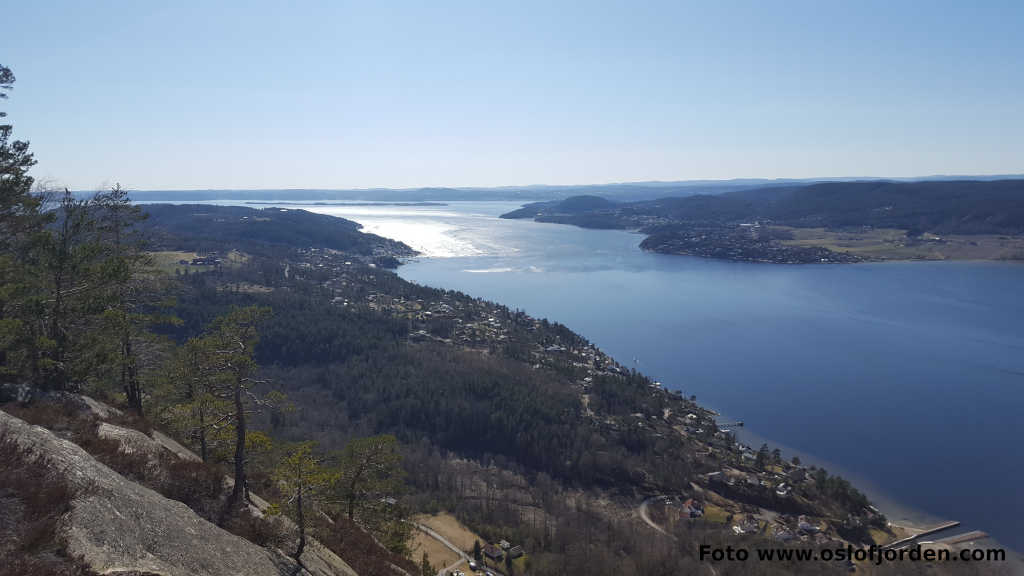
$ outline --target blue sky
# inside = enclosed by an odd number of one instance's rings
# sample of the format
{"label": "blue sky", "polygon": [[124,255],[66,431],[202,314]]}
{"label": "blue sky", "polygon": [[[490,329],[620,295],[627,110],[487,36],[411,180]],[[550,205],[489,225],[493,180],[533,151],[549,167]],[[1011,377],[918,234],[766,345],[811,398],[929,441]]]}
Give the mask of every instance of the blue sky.
{"label": "blue sky", "polygon": [[73,2],[0,0],[6,28],[0,39],[0,61],[12,68],[19,79],[6,106],[18,136],[31,140],[39,162],[34,174],[52,184],[88,189],[119,181],[131,188],[322,188],[511,185],[749,177],[879,176],[1024,173],[1024,2],[863,1],[691,2],[309,2]]}

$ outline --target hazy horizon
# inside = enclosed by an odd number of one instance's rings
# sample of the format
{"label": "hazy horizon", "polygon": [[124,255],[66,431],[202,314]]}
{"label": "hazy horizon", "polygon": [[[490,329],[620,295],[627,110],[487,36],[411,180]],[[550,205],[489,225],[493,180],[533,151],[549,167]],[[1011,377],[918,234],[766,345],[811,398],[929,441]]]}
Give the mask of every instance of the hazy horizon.
{"label": "hazy horizon", "polygon": [[[501,184],[489,186],[468,185],[464,186],[418,186],[396,187],[377,186],[361,187],[260,187],[226,188],[197,187],[183,188],[133,188],[132,191],[149,193],[154,192],[268,192],[272,191],[291,192],[333,192],[414,191],[427,189],[468,191],[481,190],[515,190],[557,188],[580,188],[633,186],[640,187],[652,187],[680,185],[721,184],[749,182],[754,183],[793,182],[798,183],[885,180],[899,181],[956,180],[1011,180],[1024,179],[1024,173],[1018,174],[937,174],[903,177],[881,176],[821,176],[802,178],[779,177],[775,178],[759,177],[706,179],[702,178],[679,180],[642,180],[559,184],[541,183],[519,184]],[[89,192],[91,189],[83,189],[76,192]]]}

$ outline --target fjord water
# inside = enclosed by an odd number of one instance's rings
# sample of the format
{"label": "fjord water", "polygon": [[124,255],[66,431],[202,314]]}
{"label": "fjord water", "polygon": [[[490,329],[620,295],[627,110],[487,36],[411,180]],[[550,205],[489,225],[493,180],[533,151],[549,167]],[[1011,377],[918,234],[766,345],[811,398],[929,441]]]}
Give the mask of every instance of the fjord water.
{"label": "fjord water", "polygon": [[645,253],[638,248],[642,235],[495,218],[518,203],[452,203],[447,206],[303,207],[360,221],[369,231],[405,241],[427,255],[401,267],[398,274],[417,283],[463,291],[566,324],[621,361],[745,424],[746,442],[761,441],[755,435],[849,477],[878,501],[894,520],[961,520],[967,528],[985,530],[1012,549],[1024,549],[1024,366],[1024,265],[1008,263],[930,262],[795,266],[739,263]]}

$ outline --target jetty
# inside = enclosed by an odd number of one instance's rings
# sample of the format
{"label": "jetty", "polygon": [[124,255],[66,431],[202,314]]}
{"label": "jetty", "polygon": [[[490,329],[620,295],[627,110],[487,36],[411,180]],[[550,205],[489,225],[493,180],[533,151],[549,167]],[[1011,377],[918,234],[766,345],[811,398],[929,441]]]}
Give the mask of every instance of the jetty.
{"label": "jetty", "polygon": [[921,544],[932,544],[953,545],[971,541],[984,539],[989,537],[989,535],[982,531],[977,530],[957,535],[933,541],[921,542]]}
{"label": "jetty", "polygon": [[897,540],[881,547],[883,550],[892,549],[899,549],[908,546],[919,538],[957,527],[961,524],[959,521],[951,521],[923,531],[917,534]]}

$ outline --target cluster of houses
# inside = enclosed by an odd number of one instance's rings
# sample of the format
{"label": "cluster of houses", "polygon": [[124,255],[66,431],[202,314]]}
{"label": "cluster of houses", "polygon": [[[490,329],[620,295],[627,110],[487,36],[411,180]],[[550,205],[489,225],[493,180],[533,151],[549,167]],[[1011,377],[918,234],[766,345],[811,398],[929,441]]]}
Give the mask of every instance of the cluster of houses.
{"label": "cluster of houses", "polygon": [[750,514],[741,517],[737,523],[732,526],[733,533],[737,535],[755,534],[761,531],[761,523],[756,517]]}
{"label": "cluster of houses", "polygon": [[730,530],[736,535],[750,535],[764,532],[777,541],[784,542],[797,541],[822,545],[833,541],[836,539],[828,535],[829,529],[828,525],[822,521],[813,519],[801,514],[796,517],[785,515],[779,515],[770,523],[763,521],[752,514],[744,514],[735,519]]}
{"label": "cluster of houses", "polygon": [[835,540],[828,535],[828,527],[825,523],[811,519],[803,514],[795,518],[785,515],[779,515],[770,531],[771,537],[778,541],[785,542],[793,541],[810,542],[821,545]]}
{"label": "cluster of houses", "polygon": [[190,260],[182,259],[178,261],[178,264],[184,266],[216,266],[222,264],[222,259],[218,256],[217,252],[209,252],[207,255],[193,258]]}
{"label": "cluster of houses", "polygon": [[[474,348],[510,342],[513,329],[535,332],[541,329],[542,321],[518,312],[513,319],[506,310],[480,299],[461,298],[448,294],[442,294],[434,301],[388,293],[380,289],[374,263],[365,257],[325,249],[309,248],[298,251],[299,262],[295,263],[296,268],[328,274],[329,278],[322,282],[323,288],[333,291],[332,303],[341,306],[364,306],[372,310],[409,320],[411,338],[415,340],[436,340]],[[622,368],[611,359],[592,346],[573,348],[556,341],[536,345],[530,353],[539,364],[554,358],[588,370],[591,375],[602,373],[622,374]]]}
{"label": "cluster of houses", "polygon": [[696,519],[704,517],[704,503],[698,499],[692,498],[674,498],[669,496],[665,496],[660,498],[668,524],[671,525],[680,520]]}
{"label": "cluster of houses", "polygon": [[493,562],[501,562],[505,560],[506,554],[510,560],[514,560],[524,555],[523,547],[519,545],[513,545],[509,542],[503,539],[496,544],[488,544],[482,548],[482,553],[485,558]]}
{"label": "cluster of houses", "polygon": [[717,484],[737,488],[744,488],[756,490],[766,495],[771,494],[780,498],[790,497],[795,486],[807,481],[809,477],[805,468],[791,465],[790,469],[785,471],[753,470],[742,470],[726,467],[721,470],[704,475],[704,479],[709,486]]}
{"label": "cluster of houses", "polygon": [[[441,292],[436,299],[424,300],[385,292],[372,263],[353,255],[313,248],[302,252],[296,267],[329,273],[322,286],[335,293],[333,304],[341,306],[358,306],[408,320],[410,340],[432,340],[470,347],[490,346],[503,342],[518,346],[513,331],[541,331],[542,322],[518,312],[514,314],[486,301]],[[632,420],[608,416],[603,423],[614,428],[642,426],[656,428],[659,436],[675,431],[683,441],[695,443],[697,456],[717,459],[722,468],[702,476],[703,485],[716,492],[740,491],[769,499],[790,498],[801,483],[812,482],[804,467],[784,461],[765,466],[753,449],[737,442],[730,430],[720,428],[715,422],[716,412],[700,408],[692,399],[658,414],[631,414]],[[528,352],[535,369],[547,364],[572,365],[582,375],[577,382],[584,410],[592,416],[588,402],[595,377],[622,374],[627,370],[592,345],[569,345],[557,338],[550,339],[545,331],[543,343],[530,338]],[[779,541],[827,538],[824,529],[802,517],[795,520],[778,521],[764,530]],[[705,515],[703,502],[693,499],[664,502],[671,517],[697,519]],[[503,562],[506,557],[514,559],[523,555],[522,548],[503,540],[483,547],[483,556],[493,563]],[[747,515],[729,526],[736,535],[760,532],[763,528],[755,516]],[[221,262],[215,253],[192,261],[192,265],[210,265]],[[657,382],[651,382],[651,394],[669,393]],[[756,230],[760,225],[756,222],[740,228]]]}

